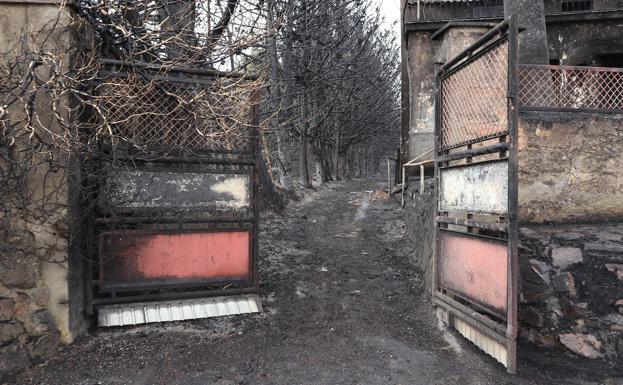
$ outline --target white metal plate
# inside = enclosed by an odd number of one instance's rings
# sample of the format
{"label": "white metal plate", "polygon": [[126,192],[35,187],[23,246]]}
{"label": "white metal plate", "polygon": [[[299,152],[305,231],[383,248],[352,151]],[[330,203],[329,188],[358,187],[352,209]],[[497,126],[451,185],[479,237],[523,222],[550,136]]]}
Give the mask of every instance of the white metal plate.
{"label": "white metal plate", "polygon": [[98,310],[98,326],[105,327],[133,325],[157,322],[164,322],[216,317],[242,314],[257,313],[262,311],[260,299],[257,295],[240,295],[238,296],[215,297],[205,298],[137,303],[101,306]]}
{"label": "white metal plate", "polygon": [[483,163],[440,170],[439,201],[440,211],[465,211],[474,213],[503,214],[508,213],[508,164],[505,160],[497,162]]}

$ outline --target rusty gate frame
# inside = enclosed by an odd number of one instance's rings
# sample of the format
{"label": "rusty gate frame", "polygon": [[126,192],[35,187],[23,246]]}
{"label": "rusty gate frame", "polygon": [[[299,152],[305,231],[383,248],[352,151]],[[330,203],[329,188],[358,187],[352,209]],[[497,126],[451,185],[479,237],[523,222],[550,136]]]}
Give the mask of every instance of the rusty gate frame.
{"label": "rusty gate frame", "polygon": [[[249,132],[249,142],[244,150],[223,151],[198,149],[190,153],[163,148],[154,148],[155,152],[133,152],[111,148],[104,143],[100,145],[101,151],[94,153],[84,166],[90,176],[85,182],[91,195],[89,199],[93,208],[93,220],[87,232],[90,243],[85,276],[86,280],[85,311],[92,316],[100,305],[117,304],[161,300],[167,300],[258,293],[259,217],[259,116],[260,92],[256,89],[250,92],[249,120],[251,128]],[[103,287],[101,272],[102,244],[104,236],[122,233],[129,234],[181,234],[195,232],[236,232],[249,232],[249,277],[243,280],[206,279],[202,281],[171,283],[153,283],[114,290]],[[248,175],[250,179],[248,215],[212,215],[201,217],[186,217],[147,208],[119,211],[111,214],[101,210],[102,176],[106,164],[113,162],[125,164],[137,170],[148,164],[157,165],[156,169],[173,170],[177,167],[214,168],[221,174]],[[139,70],[146,79],[167,82],[184,86],[209,86],[216,78],[243,78],[247,80],[257,80],[257,76],[233,74],[216,74],[215,71],[181,67],[172,68],[176,76],[161,76],[158,72],[159,68],[113,60],[102,60],[104,68],[100,73],[101,78],[126,77],[131,70]],[[146,228],[142,225],[159,225],[158,229]],[[166,150],[166,155],[159,154],[157,150]],[[155,75],[149,73],[153,68]]]}
{"label": "rusty gate frame", "polygon": [[[517,286],[518,264],[517,248],[518,240],[518,226],[517,222],[518,194],[517,135],[518,123],[517,77],[518,61],[518,28],[515,16],[510,16],[485,34],[442,67],[436,77],[435,139],[434,158],[436,214],[434,237],[433,260],[432,295],[434,304],[444,309],[448,324],[465,335],[466,325],[470,328],[470,332],[476,330],[493,341],[505,347],[505,354],[495,355],[473,338],[469,339],[506,366],[509,373],[516,373],[517,304],[518,290]],[[506,130],[470,138],[466,141],[449,146],[442,145],[442,115],[444,107],[443,90],[445,80],[450,76],[466,68],[500,45],[507,43],[507,55]],[[506,244],[506,305],[505,314],[496,313],[482,303],[450,290],[441,283],[440,274],[441,243],[443,233],[452,233],[466,238]],[[455,162],[453,167],[466,169],[472,165],[499,162],[508,163],[507,215],[480,215],[486,218],[474,220],[473,214],[466,210],[463,218],[452,218],[447,211],[441,211],[440,188],[440,170]],[[496,139],[497,143],[489,144]]]}

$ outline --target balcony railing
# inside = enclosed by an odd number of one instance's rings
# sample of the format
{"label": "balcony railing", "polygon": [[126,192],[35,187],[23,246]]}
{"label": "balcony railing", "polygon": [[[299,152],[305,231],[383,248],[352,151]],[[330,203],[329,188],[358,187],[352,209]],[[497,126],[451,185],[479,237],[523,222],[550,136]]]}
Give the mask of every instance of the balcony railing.
{"label": "balcony railing", "polygon": [[[503,0],[409,0],[409,6],[416,21],[420,22],[433,21],[458,21],[471,20],[498,19],[504,16]],[[604,11],[610,11],[623,10],[623,3],[618,0],[545,0],[544,5],[544,10],[546,15],[571,14]]]}
{"label": "balcony railing", "polygon": [[520,107],[525,110],[549,110],[589,112],[623,113],[623,69],[617,68],[534,65],[520,65],[518,77],[519,85],[518,90]]}

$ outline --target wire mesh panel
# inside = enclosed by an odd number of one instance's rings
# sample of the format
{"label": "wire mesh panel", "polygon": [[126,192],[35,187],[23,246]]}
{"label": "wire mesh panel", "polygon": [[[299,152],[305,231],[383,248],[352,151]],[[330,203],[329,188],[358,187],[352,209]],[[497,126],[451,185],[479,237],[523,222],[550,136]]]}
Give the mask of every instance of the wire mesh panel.
{"label": "wire mesh panel", "polygon": [[524,65],[519,68],[519,100],[521,108],[530,109],[562,109],[585,110],[609,112],[623,112],[623,70],[614,68]]}
{"label": "wire mesh panel", "polygon": [[502,42],[486,52],[467,65],[441,79],[441,102],[442,106],[440,128],[441,141],[440,145],[442,149],[448,149],[502,134],[507,133],[507,103],[506,99],[508,84],[507,74],[508,68],[508,42]]}
{"label": "wire mesh panel", "polygon": [[201,150],[242,153],[250,152],[252,125],[250,112],[252,103],[251,97],[256,85],[245,81],[228,79],[216,80],[210,84],[197,84],[164,80],[145,79],[133,73],[128,73],[123,76],[106,77],[97,87],[100,100],[100,113],[108,128],[114,145],[125,144],[144,150],[162,149],[196,151]]}

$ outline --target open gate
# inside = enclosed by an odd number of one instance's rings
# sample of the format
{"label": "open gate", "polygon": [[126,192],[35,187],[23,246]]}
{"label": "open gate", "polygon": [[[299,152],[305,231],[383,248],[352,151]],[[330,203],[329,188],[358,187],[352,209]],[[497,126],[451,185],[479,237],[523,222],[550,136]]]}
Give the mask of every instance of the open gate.
{"label": "open gate", "polygon": [[468,48],[443,66],[437,78],[435,141],[435,192],[437,204],[434,257],[433,297],[435,304],[442,308],[448,324],[484,351],[506,366],[510,373],[516,372],[517,297],[517,97],[518,30],[515,17],[510,17],[485,34]]}
{"label": "open gate", "polygon": [[108,326],[206,317],[259,311],[260,303],[255,294],[258,290],[257,270],[258,228],[258,149],[256,144],[258,121],[258,80],[245,77],[220,74],[213,70],[176,68],[165,73],[161,68],[139,67],[109,60],[105,62],[100,75],[102,80],[96,88],[101,110],[111,134],[101,141],[98,156],[89,163],[91,198],[95,220],[92,237],[94,246],[88,275],[88,309],[98,312],[99,326]]}

